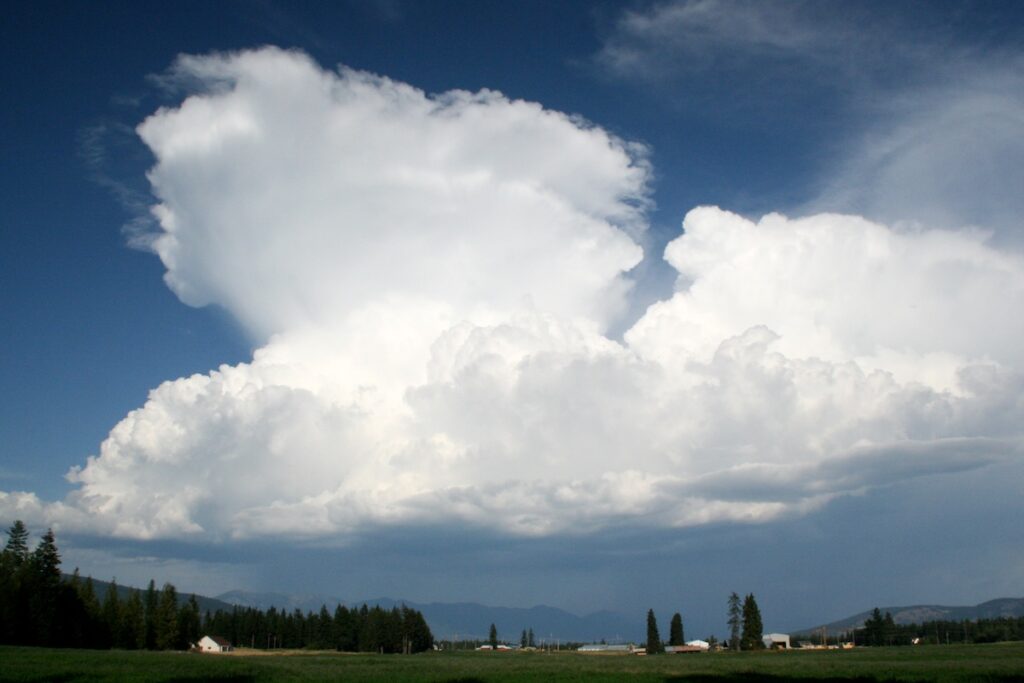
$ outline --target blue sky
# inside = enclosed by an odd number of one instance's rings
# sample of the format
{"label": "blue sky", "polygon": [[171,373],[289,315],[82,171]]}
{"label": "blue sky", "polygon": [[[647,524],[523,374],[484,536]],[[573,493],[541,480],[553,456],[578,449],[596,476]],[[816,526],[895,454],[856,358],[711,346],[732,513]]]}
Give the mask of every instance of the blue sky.
{"label": "blue sky", "polygon": [[1024,104],[1021,9],[1006,3],[395,3],[27,3],[12,9],[2,28],[3,146],[0,271],[0,433],[0,510],[37,528],[56,526],[66,561],[122,582],[172,579],[182,590],[270,589],[517,605],[549,603],[576,611],[681,609],[694,632],[720,632],[729,591],[757,593],[770,628],[794,628],[885,603],[966,603],[1019,593],[1022,371]]}

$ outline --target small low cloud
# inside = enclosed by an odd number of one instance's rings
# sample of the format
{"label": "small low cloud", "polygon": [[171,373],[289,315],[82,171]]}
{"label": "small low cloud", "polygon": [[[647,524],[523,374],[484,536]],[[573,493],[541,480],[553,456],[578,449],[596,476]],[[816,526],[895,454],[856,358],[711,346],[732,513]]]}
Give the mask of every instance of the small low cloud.
{"label": "small low cloud", "polygon": [[67,475],[76,488],[63,502],[43,502],[30,492],[0,493],[3,514],[126,539],[238,540],[282,537],[343,544],[369,529],[451,525],[528,538],[589,533],[620,527],[679,528],[724,521],[763,522],[799,515],[840,497],[929,475],[980,471],[1020,455],[1021,353],[1024,261],[973,231],[897,228],[856,216],[823,213],[794,220],[775,213],[753,221],[712,206],[691,210],[664,256],[679,277],[672,297],[654,304],[618,342],[607,334],[629,301],[629,272],[640,260],[651,173],[643,147],[617,138],[594,124],[490,91],[428,95],[409,85],[354,70],[326,71],[301,53],[271,49],[181,58],[170,76],[188,91],[179,105],[154,112],[137,129],[157,160],[149,174],[159,227],[149,244],[165,266],[168,286],[188,305],[221,305],[242,323],[259,345],[251,361],[164,383],[113,428],[96,455]]}

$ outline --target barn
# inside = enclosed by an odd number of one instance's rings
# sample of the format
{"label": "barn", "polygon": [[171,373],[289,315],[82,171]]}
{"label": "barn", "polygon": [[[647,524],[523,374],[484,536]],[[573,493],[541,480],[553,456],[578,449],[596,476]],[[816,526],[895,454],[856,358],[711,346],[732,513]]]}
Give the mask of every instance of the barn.
{"label": "barn", "polygon": [[762,640],[766,649],[791,649],[790,637],[788,634],[774,633],[770,633],[763,636]]}
{"label": "barn", "polygon": [[229,641],[219,636],[212,636],[206,635],[197,644],[199,651],[205,653],[221,653],[233,651],[233,647]]}

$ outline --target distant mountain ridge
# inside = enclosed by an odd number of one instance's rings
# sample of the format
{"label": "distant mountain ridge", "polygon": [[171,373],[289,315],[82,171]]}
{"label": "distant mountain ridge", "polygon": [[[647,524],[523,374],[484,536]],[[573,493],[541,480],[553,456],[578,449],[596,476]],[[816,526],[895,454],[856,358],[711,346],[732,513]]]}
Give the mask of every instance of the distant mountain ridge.
{"label": "distant mountain ridge", "polygon": [[272,607],[280,611],[290,612],[297,609],[305,613],[312,612],[318,612],[322,606],[326,606],[332,613],[338,604],[349,604],[340,597],[311,594],[301,595],[294,595],[272,592],[260,592],[237,590],[233,590],[218,595],[215,599],[233,606],[246,607],[251,607],[266,611]]}
{"label": "distant mountain ridge", "polygon": [[[1024,617],[1024,598],[999,598],[971,606],[922,605],[878,607],[883,614],[889,612],[896,624],[922,623],[927,621],[946,620],[954,621],[988,619],[1004,617]],[[862,627],[865,621],[871,616],[872,610],[868,610],[849,617],[816,627],[799,630],[795,633],[810,633],[825,628],[831,631],[842,631]]]}
{"label": "distant mountain ridge", "polygon": [[264,610],[274,607],[288,611],[299,609],[304,612],[317,611],[324,605],[332,612],[339,603],[347,606],[378,605],[386,609],[403,604],[422,613],[436,639],[486,639],[492,622],[496,626],[500,639],[518,643],[522,630],[532,628],[537,642],[558,641],[596,642],[604,638],[607,642],[624,641],[638,641],[644,622],[642,614],[634,620],[614,612],[600,611],[582,617],[557,608],[542,605],[529,608],[501,607],[488,606],[475,603],[422,603],[385,597],[353,601],[331,596],[307,595],[294,596],[276,593],[263,593],[244,591],[231,591],[217,596],[217,600],[243,607],[254,607]]}
{"label": "distant mountain ridge", "polygon": [[[231,610],[233,605],[215,598],[195,594],[196,600],[200,610],[200,614],[204,614],[208,611],[212,613],[218,610]],[[94,592],[98,600],[102,603],[112,582],[105,581],[92,578]],[[146,588],[139,588],[117,584],[117,590],[118,598],[123,601],[128,599],[132,590],[139,590],[141,594],[145,594]],[[192,593],[178,591],[177,596],[179,606],[187,603]],[[72,575],[63,572],[64,581],[71,581]],[[85,582],[89,577],[80,576],[78,581]],[[162,589],[163,584],[155,584],[158,592]]]}
{"label": "distant mountain ridge", "polygon": [[[313,594],[295,595],[281,593],[232,590],[212,598],[196,594],[196,599],[202,614],[219,610],[230,611],[236,607],[250,607],[266,611],[273,607],[281,611],[317,612],[325,605],[332,614],[339,603],[351,607],[378,605],[386,609],[403,604],[422,613],[436,639],[486,640],[492,622],[496,626],[500,640],[517,643],[523,629],[533,629],[536,642],[597,642],[603,639],[608,642],[640,642],[644,622],[642,614],[633,619],[611,611],[599,611],[582,617],[557,608],[542,605],[526,608],[489,606],[470,602],[425,604],[387,597],[353,601],[338,597]],[[102,602],[112,582],[91,579],[97,599]],[[146,589],[117,584],[118,598],[127,600],[132,589],[144,593]],[[192,593],[178,590],[179,605],[186,603]],[[157,591],[161,590],[163,584],[156,584]],[[65,581],[72,575],[64,574]]]}

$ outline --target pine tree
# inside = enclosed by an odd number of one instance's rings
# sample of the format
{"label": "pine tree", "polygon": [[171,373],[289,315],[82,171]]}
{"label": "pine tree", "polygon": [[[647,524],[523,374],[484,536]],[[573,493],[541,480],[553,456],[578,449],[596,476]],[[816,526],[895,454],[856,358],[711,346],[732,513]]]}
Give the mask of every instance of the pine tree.
{"label": "pine tree", "polygon": [[736,592],[732,592],[729,597],[728,602],[728,623],[730,631],[729,643],[729,647],[734,650],[739,650],[741,643],[740,632],[742,621],[741,603],[740,598]]}
{"label": "pine tree", "polygon": [[335,646],[339,651],[352,652],[358,651],[357,635],[358,631],[355,626],[355,614],[351,612],[344,606],[339,604],[335,611],[334,618]]}
{"label": "pine tree", "polygon": [[498,644],[498,639],[496,625],[492,623],[489,630],[489,643],[491,647],[496,649]]}
{"label": "pine tree", "polygon": [[52,588],[59,584],[61,579],[60,567],[61,559],[55,542],[55,538],[52,529],[48,529],[42,538],[31,559],[34,574],[39,581],[48,587]]}
{"label": "pine tree", "polygon": [[16,520],[12,525],[8,531],[8,539],[3,552],[5,556],[9,558],[11,562],[15,567],[20,566],[26,562],[29,556],[28,543],[28,532],[26,527],[21,520]]}
{"label": "pine tree", "polygon": [[890,612],[886,611],[883,621],[882,638],[882,644],[887,645],[892,645],[896,632],[896,626],[893,618]]}
{"label": "pine tree", "polygon": [[160,594],[156,610],[155,629],[156,648],[162,650],[178,649],[179,645],[178,609],[177,602],[177,595],[175,587],[169,583],[165,583]]}
{"label": "pine tree", "polygon": [[873,646],[879,646],[884,644],[884,638],[885,622],[880,609],[876,607],[873,610],[870,618],[865,621],[864,626],[864,636],[865,644]]}
{"label": "pine tree", "polygon": [[108,588],[101,610],[101,615],[104,626],[103,640],[106,647],[121,645],[118,641],[122,628],[122,609],[118,594],[116,579],[113,579]]}
{"label": "pine tree", "polygon": [[116,641],[118,646],[132,650],[145,648],[146,644],[145,609],[141,597],[140,591],[133,589],[123,607],[122,622],[122,627]]}
{"label": "pine tree", "polygon": [[526,629],[523,629],[521,634],[520,643],[520,647],[523,649],[527,648],[528,644],[528,640],[527,633]]}
{"label": "pine tree", "polygon": [[198,603],[193,593],[179,611],[178,616],[178,629],[179,631],[177,641],[180,648],[188,649],[197,643],[200,637],[200,611]]}
{"label": "pine tree", "polygon": [[333,626],[333,621],[325,603],[322,605],[318,615],[314,637],[315,637],[314,647],[317,649],[327,649],[332,646]]}
{"label": "pine tree", "polygon": [[528,641],[528,647],[536,647],[535,638],[534,633],[532,627],[528,629],[527,637]]}
{"label": "pine tree", "polygon": [[145,594],[144,607],[145,648],[151,650],[156,649],[157,645],[156,640],[158,596],[155,586],[155,582],[152,578],[149,583]]}
{"label": "pine tree", "polygon": [[753,594],[748,594],[745,598],[742,611],[743,613],[743,626],[741,638],[741,648],[745,650],[751,650],[762,649],[764,646],[762,639],[763,633],[763,629],[760,612]]}
{"label": "pine tree", "polygon": [[40,541],[37,547],[28,560],[29,576],[24,585],[28,589],[31,626],[31,637],[35,644],[47,646],[59,644],[60,639],[57,606],[61,585],[60,558],[52,529],[48,529]]}
{"label": "pine tree", "polygon": [[646,650],[647,654],[655,654],[663,652],[663,648],[660,637],[653,609],[649,609],[647,616],[647,637]]}
{"label": "pine tree", "polygon": [[433,647],[433,637],[422,614],[418,611],[403,606],[402,615],[403,652],[411,654],[425,651]]}
{"label": "pine tree", "polygon": [[678,612],[673,615],[670,625],[670,630],[669,645],[684,645],[684,633],[681,615]]}

